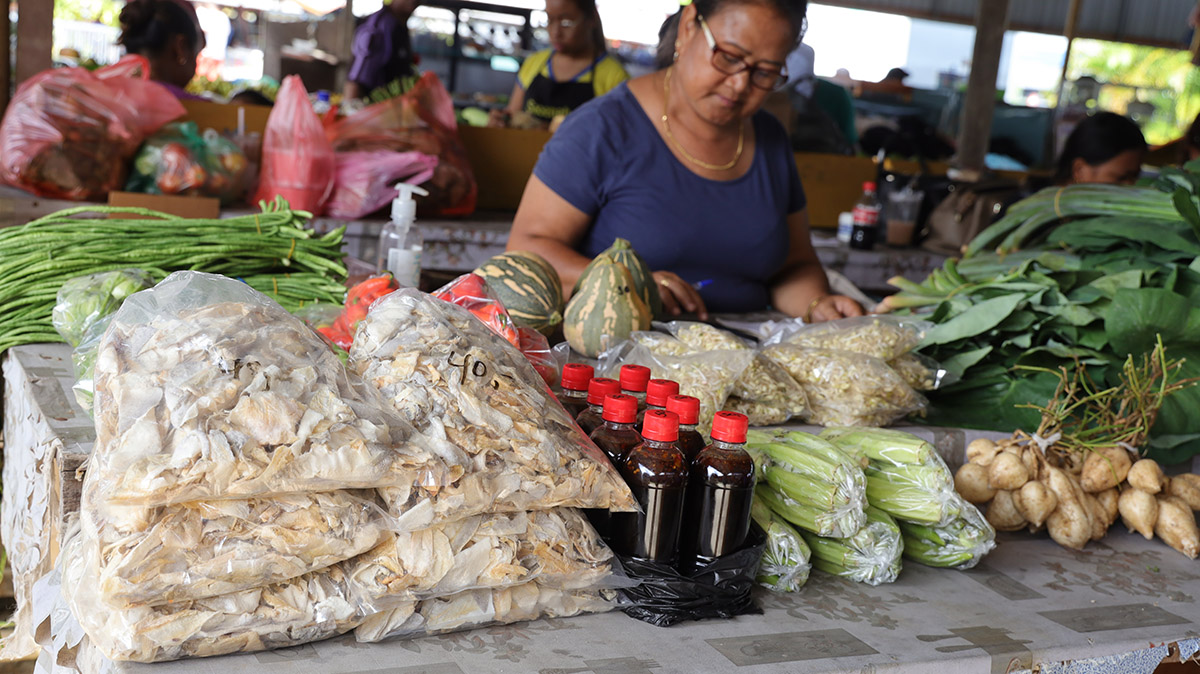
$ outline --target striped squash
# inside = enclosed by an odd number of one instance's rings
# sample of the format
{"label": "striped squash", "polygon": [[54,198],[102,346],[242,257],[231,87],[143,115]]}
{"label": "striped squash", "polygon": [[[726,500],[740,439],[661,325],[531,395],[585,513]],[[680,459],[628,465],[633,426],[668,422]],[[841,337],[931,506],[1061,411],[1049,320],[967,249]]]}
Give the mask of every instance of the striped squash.
{"label": "striped squash", "polygon": [[489,288],[502,303],[515,323],[532,328],[548,335],[562,322],[563,296],[561,281],[556,271],[544,258],[528,251],[510,251],[492,257],[473,272],[485,279]]}
{"label": "striped squash", "polygon": [[[600,254],[611,256],[613,260],[626,266],[632,277],[636,290],[643,301],[649,308],[654,319],[662,315],[662,303],[657,284],[645,260],[635,251],[628,240],[618,237],[611,246]],[[594,259],[584,271],[576,284],[575,291],[577,291],[595,263]]]}
{"label": "striped squash", "polygon": [[632,276],[627,268],[608,255],[602,254],[592,262],[592,269],[568,304],[564,318],[564,336],[574,351],[593,359],[606,349],[626,340],[633,331],[649,329],[651,320],[650,311],[636,291]]}

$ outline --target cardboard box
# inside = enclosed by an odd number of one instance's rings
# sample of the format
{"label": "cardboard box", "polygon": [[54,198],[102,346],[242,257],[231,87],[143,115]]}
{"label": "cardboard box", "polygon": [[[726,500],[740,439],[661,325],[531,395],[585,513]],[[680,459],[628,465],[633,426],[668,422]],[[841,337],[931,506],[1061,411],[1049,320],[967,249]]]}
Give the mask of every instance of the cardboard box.
{"label": "cardboard box", "polygon": [[795,153],[799,176],[808,201],[807,207],[811,228],[836,229],[838,214],[850,211],[861,196],[863,182],[876,180],[877,170],[874,160],[864,157],[811,153]]}
{"label": "cardboard box", "polygon": [[543,147],[552,135],[547,131],[459,126],[458,132],[465,148],[478,184],[477,210],[516,210],[524,190]]}
{"label": "cardboard box", "polygon": [[[156,195],[115,191],[110,193],[108,201],[110,206],[144,208],[186,218],[199,219],[215,219],[220,217],[220,202],[217,198],[168,195]],[[137,219],[145,216],[121,214],[109,216],[130,219]],[[151,219],[147,215],[144,219]]]}
{"label": "cardboard box", "polygon": [[272,108],[264,106],[223,104],[202,100],[183,100],[182,103],[187,111],[183,121],[194,121],[201,131],[212,128],[220,132],[237,132],[239,110],[243,110],[245,132],[262,134],[265,130],[267,120]]}

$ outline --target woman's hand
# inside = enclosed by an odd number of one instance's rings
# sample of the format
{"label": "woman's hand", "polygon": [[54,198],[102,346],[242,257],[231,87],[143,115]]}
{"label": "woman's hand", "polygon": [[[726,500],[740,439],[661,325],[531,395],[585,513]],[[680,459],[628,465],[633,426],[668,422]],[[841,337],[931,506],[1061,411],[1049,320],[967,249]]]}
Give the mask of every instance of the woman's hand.
{"label": "woman's hand", "polygon": [[690,284],[672,272],[658,271],[652,274],[657,286],[666,313],[677,316],[683,313],[694,313],[702,320],[707,320],[707,311],[703,300],[697,290]]}
{"label": "woman's hand", "polygon": [[811,304],[808,312],[804,319],[806,323],[824,322],[849,317],[864,316],[865,312],[864,308],[856,301],[846,296],[840,295],[823,295],[815,299]]}
{"label": "woman's hand", "polygon": [[490,128],[506,128],[509,124],[509,115],[506,110],[494,109],[489,112],[488,122],[487,126]]}

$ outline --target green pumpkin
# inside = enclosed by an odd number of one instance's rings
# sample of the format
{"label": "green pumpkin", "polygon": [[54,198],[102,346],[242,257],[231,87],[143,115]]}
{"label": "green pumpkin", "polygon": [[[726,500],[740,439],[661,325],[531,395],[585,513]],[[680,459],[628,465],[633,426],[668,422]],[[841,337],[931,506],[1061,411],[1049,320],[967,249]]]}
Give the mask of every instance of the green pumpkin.
{"label": "green pumpkin", "polygon": [[649,329],[651,320],[650,311],[636,290],[632,275],[626,267],[608,255],[602,254],[592,262],[591,270],[583,280],[567,306],[563,324],[566,340],[575,351],[587,357],[594,358],[607,349],[627,339],[632,332]]}
{"label": "green pumpkin", "polygon": [[535,329],[548,336],[562,320],[563,296],[561,281],[556,271],[544,258],[528,251],[510,251],[492,257],[473,272],[485,279],[489,288],[502,303],[515,323]]}
{"label": "green pumpkin", "polygon": [[[644,259],[634,250],[629,241],[618,237],[611,246],[600,254],[610,256],[613,260],[625,266],[630,273],[639,296],[650,310],[653,318],[659,318],[662,314],[662,303],[657,283]],[[595,264],[594,260],[585,269],[577,282],[573,292],[577,292]]]}

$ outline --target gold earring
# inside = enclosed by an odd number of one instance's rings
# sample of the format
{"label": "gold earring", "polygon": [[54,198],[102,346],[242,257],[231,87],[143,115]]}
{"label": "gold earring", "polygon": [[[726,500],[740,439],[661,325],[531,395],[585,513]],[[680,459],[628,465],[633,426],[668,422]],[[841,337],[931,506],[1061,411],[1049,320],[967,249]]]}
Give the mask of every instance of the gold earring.
{"label": "gold earring", "polygon": [[679,48],[680,44],[677,39],[674,45],[674,49],[673,60],[678,60],[679,54]]}

